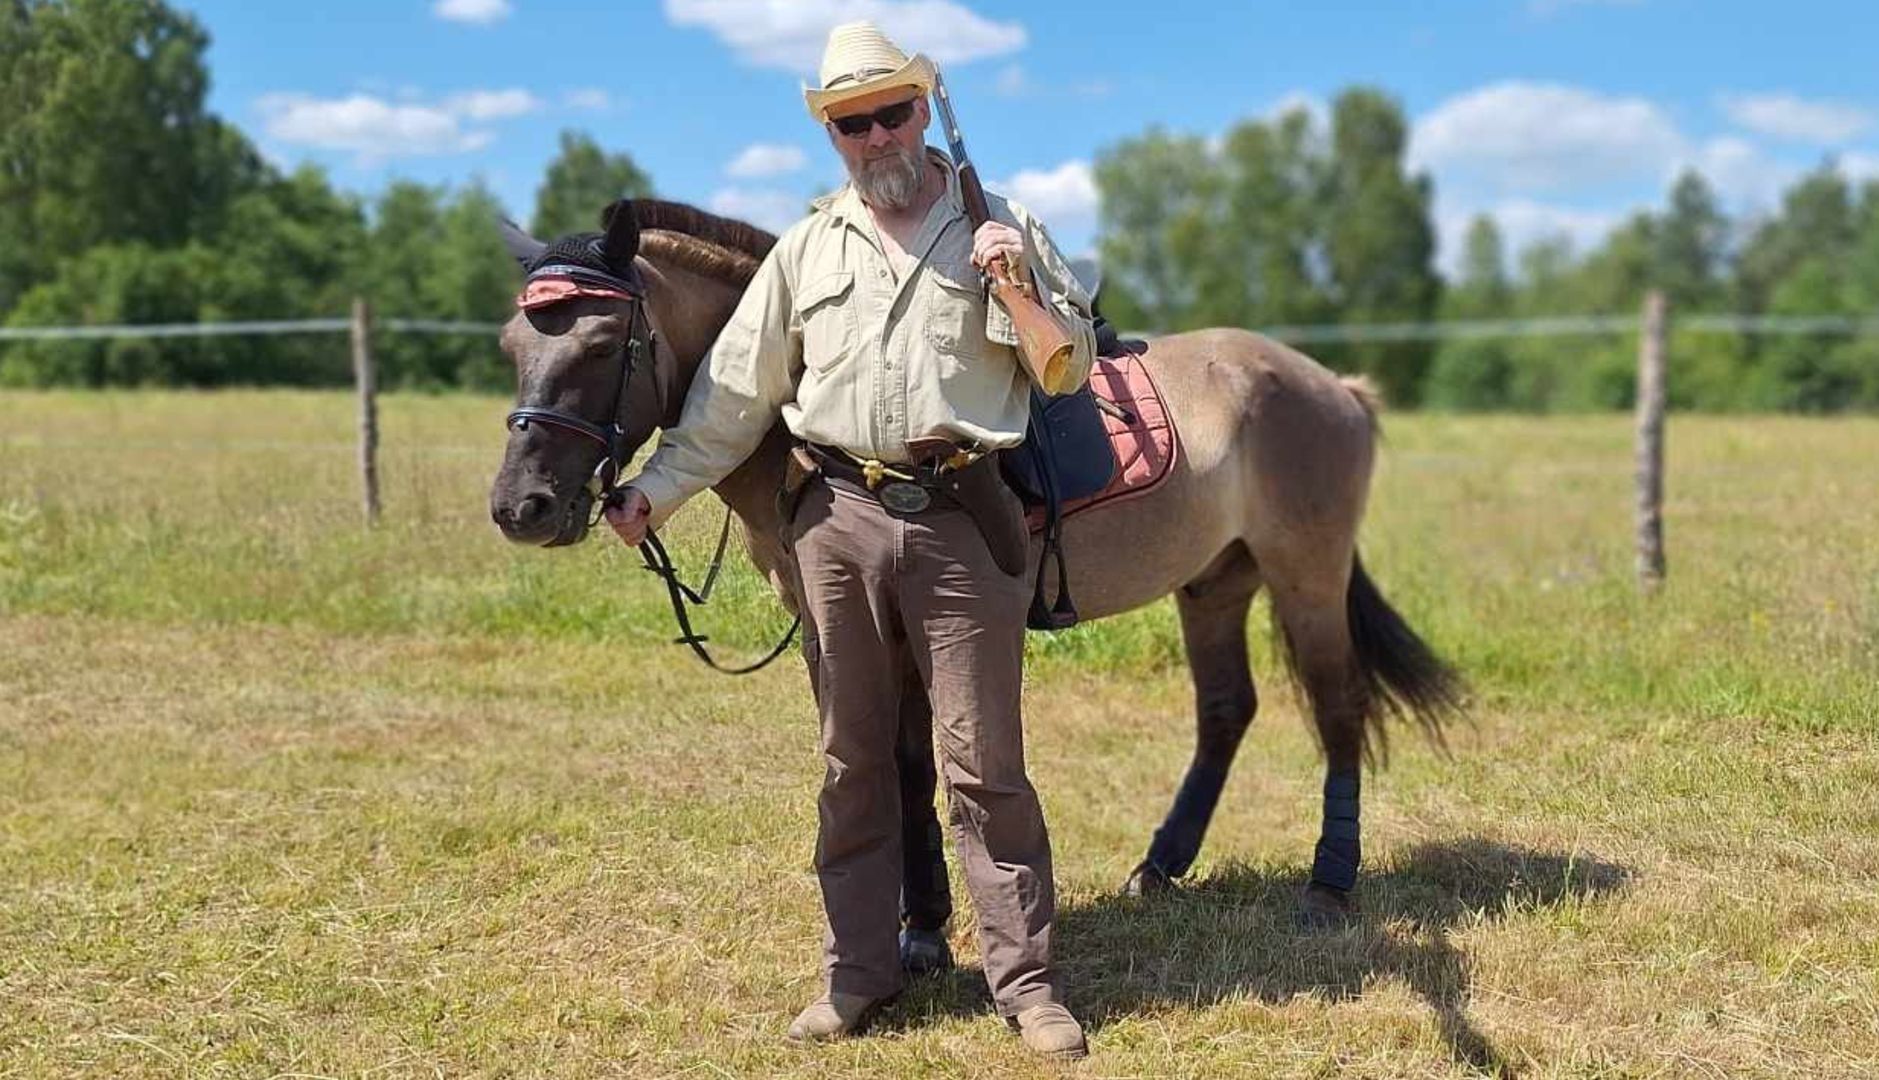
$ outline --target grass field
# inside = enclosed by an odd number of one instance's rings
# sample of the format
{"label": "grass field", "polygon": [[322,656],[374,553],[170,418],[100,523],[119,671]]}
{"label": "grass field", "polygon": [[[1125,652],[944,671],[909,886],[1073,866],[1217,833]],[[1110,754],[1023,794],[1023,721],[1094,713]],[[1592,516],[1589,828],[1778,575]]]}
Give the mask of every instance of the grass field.
{"label": "grass field", "polygon": [[[801,667],[789,661],[748,680],[715,677],[674,646],[657,584],[616,544],[549,552],[506,547],[485,516],[506,401],[393,395],[384,402],[385,524],[360,528],[349,400],[343,394],[0,394],[0,1077],[31,1076],[1463,1076],[1874,1076],[1879,1060],[1879,420],[1672,419],[1667,590],[1647,602],[1630,585],[1628,420],[1393,417],[1364,539],[1366,563],[1396,605],[1472,679],[1475,714],[1445,756],[1404,733],[1386,770],[1367,779],[1365,918],[1349,931],[1305,936],[1290,917],[1316,832],[1319,764],[1307,729],[1261,643],[1262,707],[1190,885],[1171,900],[1127,903],[1114,893],[1167,807],[1194,730],[1172,613],[1166,605],[1034,643],[1027,716],[1031,760],[1055,839],[1061,906],[1057,949],[1094,1054],[1069,1069],[1033,1063],[988,1009],[966,912],[953,936],[966,970],[914,988],[869,1038],[812,1050],[785,1044],[782,1029],[815,990],[821,914],[810,862],[820,764]],[[722,648],[751,655],[785,624],[775,603],[742,571],[701,618]],[[718,521],[702,503],[674,524],[694,568]]]}

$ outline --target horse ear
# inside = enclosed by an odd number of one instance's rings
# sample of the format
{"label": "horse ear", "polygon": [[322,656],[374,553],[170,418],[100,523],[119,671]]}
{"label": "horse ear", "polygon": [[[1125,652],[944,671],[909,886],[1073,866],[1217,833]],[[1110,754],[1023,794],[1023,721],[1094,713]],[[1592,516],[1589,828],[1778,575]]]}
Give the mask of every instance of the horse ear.
{"label": "horse ear", "polygon": [[498,227],[505,245],[511,256],[516,259],[524,271],[528,270],[546,249],[547,245],[529,235],[513,222],[506,218],[498,216]]}
{"label": "horse ear", "polygon": [[603,251],[609,265],[615,270],[623,273],[630,270],[637,251],[639,239],[639,231],[633,210],[632,199],[623,199],[610,204],[602,213],[602,227],[605,232]]}

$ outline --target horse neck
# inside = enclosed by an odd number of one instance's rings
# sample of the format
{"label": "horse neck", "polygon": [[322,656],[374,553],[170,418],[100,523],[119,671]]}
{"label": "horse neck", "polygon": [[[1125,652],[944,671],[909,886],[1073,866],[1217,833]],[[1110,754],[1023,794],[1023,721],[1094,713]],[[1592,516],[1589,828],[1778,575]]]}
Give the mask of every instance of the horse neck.
{"label": "horse neck", "polygon": [[647,283],[647,313],[655,330],[663,340],[675,366],[672,388],[681,400],[686,395],[706,353],[730,317],[742,293],[742,286],[726,282],[659,259],[641,256],[642,273]]}
{"label": "horse neck", "polygon": [[[668,383],[668,415],[675,415],[700,370],[707,351],[730,318],[743,292],[743,287],[657,258],[641,255],[642,269],[647,282],[647,314],[657,334],[662,338],[674,367]],[[789,442],[778,423],[751,456],[713,489],[746,526],[753,558],[768,574],[785,554],[777,541],[775,496],[781,482]]]}

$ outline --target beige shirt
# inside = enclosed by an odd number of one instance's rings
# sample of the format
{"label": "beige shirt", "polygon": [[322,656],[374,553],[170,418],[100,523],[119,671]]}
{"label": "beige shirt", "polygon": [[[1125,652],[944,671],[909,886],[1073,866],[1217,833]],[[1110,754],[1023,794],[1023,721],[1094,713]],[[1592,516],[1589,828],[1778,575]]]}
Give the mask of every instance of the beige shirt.
{"label": "beige shirt", "polygon": [[[1017,334],[1002,306],[987,299],[981,273],[971,264],[972,232],[950,161],[930,146],[927,153],[945,167],[949,189],[932,207],[911,247],[911,272],[899,273],[879,245],[870,214],[851,185],[813,203],[810,215],[785,232],[762,264],[692,383],[678,425],[668,430],[632,485],[649,497],[656,526],[684,501],[722,480],[753,451],[779,415],[795,437],[887,462],[906,462],[908,441],[933,436],[998,450],[1021,443],[1028,421],[1029,380],[1016,354]],[[1028,264],[1075,341],[1065,388],[1079,388],[1087,379],[1095,353],[1089,299],[1044,229],[1021,206],[987,193],[993,219],[1015,226],[1024,237]]]}

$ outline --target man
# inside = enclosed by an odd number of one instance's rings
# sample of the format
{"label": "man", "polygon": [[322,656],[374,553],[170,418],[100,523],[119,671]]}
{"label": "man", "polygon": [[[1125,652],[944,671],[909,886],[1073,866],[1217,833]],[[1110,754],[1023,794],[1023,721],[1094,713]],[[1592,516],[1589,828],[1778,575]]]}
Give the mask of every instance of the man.
{"label": "man", "polygon": [[[779,415],[822,465],[785,528],[797,562],[826,766],[815,860],[827,915],[824,993],[796,1018],[790,1036],[809,1041],[852,1034],[901,989],[897,900],[902,861],[895,741],[904,659],[911,658],[929,693],[957,845],[978,918],[984,968],[998,1010],[1040,1053],[1072,1057],[1086,1052],[1082,1031],[1065,1007],[1048,957],[1055,902],[1049,842],[1038,799],[1024,772],[1019,709],[1024,622],[1028,596],[1018,502],[997,477],[993,451],[1019,444],[1026,429],[1029,388],[1008,315],[985,297],[980,270],[1001,257],[1034,284],[1072,330],[1069,389],[1086,380],[1094,352],[1088,299],[1042,228],[1018,206],[992,198],[993,220],[972,231],[949,160],[924,144],[934,70],[924,56],[909,57],[871,23],[836,26],[825,49],[819,88],[805,88],[806,103],[846,166],[851,181],[783,235],[754,278],[695,380],[681,416],[608,516],[619,537],[633,545],[686,499],[719,481],[752,452]],[[981,520],[989,514],[1016,529],[1016,560],[1009,533]],[[990,508],[959,493],[992,490]]]}

